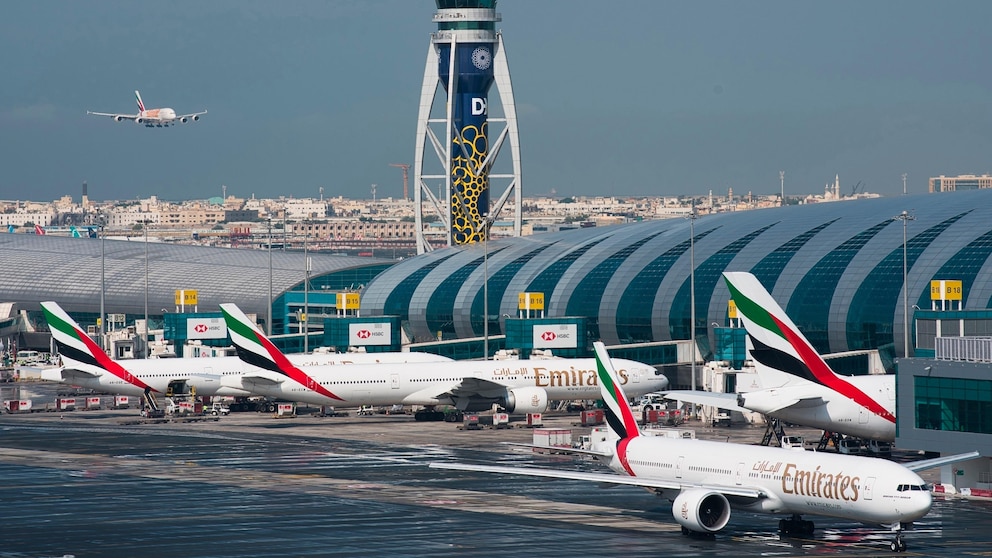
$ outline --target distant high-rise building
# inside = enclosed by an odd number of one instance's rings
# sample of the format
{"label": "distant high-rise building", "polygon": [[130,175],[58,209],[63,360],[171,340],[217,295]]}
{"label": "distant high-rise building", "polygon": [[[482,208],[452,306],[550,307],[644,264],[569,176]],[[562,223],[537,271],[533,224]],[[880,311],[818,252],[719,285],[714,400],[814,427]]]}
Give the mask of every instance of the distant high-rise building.
{"label": "distant high-rise building", "polygon": [[992,176],[985,174],[980,176],[972,175],[961,175],[950,177],[942,175],[938,177],[933,177],[929,179],[929,193],[968,190],[972,190],[992,188]]}

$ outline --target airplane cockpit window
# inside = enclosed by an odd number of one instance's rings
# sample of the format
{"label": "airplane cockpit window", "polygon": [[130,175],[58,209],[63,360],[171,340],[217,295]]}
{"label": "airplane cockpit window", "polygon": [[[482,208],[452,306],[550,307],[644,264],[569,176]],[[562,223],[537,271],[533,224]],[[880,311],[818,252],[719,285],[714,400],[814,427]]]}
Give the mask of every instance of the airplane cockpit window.
{"label": "airplane cockpit window", "polygon": [[897,487],[897,491],[901,492],[908,491],[929,491],[929,487],[925,484],[921,485],[901,484]]}

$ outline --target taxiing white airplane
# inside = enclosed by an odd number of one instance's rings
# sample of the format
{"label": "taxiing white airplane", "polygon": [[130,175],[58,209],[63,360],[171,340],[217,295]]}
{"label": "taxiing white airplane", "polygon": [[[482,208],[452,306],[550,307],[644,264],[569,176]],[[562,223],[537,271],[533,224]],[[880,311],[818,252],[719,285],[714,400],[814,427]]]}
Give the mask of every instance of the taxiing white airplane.
{"label": "taxiing white airplane", "polygon": [[[600,397],[594,359],[513,360],[459,361],[395,365],[385,364],[338,367],[293,365],[234,304],[220,304],[229,332],[240,357],[256,368],[255,372],[243,374],[233,387],[274,398],[319,405],[421,405],[430,409],[415,416],[419,420],[438,420],[436,405],[451,405],[462,411],[483,411],[497,403],[509,413],[538,413],[546,411],[551,400],[594,399]],[[667,378],[651,366],[631,360],[617,360],[622,380],[629,391],[638,395],[664,389],[668,384]]]}
{"label": "taxiing white airplane", "polygon": [[673,500],[673,516],[684,534],[718,532],[728,524],[732,508],[750,512],[789,515],[778,524],[783,533],[810,534],[814,524],[800,517],[806,514],[826,516],[885,526],[895,533],[891,546],[892,551],[906,551],[902,530],[905,525],[926,516],[932,506],[928,485],[914,472],[978,457],[978,452],[932,459],[903,465],[883,459],[770,447],[647,435],[639,430],[624,390],[602,342],[595,345],[599,381],[608,425],[589,451],[576,451],[607,460],[610,468],[621,475],[546,468],[480,465],[466,463],[434,462],[429,465],[434,468],[580,480],[604,484],[623,484],[643,487]]}
{"label": "taxiing white airplane", "polygon": [[105,116],[113,118],[117,122],[129,121],[148,127],[168,127],[178,122],[185,123],[198,121],[201,115],[207,114],[206,110],[189,114],[177,115],[175,110],[171,108],[162,108],[146,109],[139,92],[135,90],[136,101],[140,112],[135,114],[106,113],[87,111],[89,115]]}
{"label": "taxiing white airplane", "polygon": [[770,417],[830,432],[863,438],[890,442],[895,440],[895,375],[842,376],[832,370],[753,274],[742,272],[726,272],[724,277],[747,333],[747,351],[754,364],[762,389],[741,393],[717,393],[698,391],[671,391],[666,393],[666,398],[730,410],[758,412]]}
{"label": "taxiing white airplane", "polygon": [[[254,373],[253,368],[238,357],[215,357],[188,359],[142,359],[112,360],[56,302],[42,302],[41,304],[63,363],[61,368],[43,374],[44,379],[62,382],[100,391],[124,395],[141,395],[148,391],[160,394],[175,393],[190,393],[190,387],[194,387],[195,395],[206,396],[224,395],[237,396],[252,395],[247,391],[233,386],[241,384],[240,376]],[[355,363],[394,362],[424,362],[451,361],[446,357],[425,353],[410,352],[406,353],[317,353],[305,355],[291,355],[292,361],[299,365],[351,365]]]}

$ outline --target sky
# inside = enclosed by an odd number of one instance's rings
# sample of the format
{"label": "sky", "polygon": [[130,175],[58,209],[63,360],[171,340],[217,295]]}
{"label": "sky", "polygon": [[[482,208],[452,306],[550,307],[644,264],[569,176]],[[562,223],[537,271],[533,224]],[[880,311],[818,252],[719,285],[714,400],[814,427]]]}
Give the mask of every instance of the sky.
{"label": "sky", "polygon": [[[901,196],[905,172],[908,193],[925,193],[929,176],[992,173],[992,72],[990,68],[992,3],[982,0],[933,1],[899,0],[817,2],[709,0],[681,1],[501,0],[497,6],[518,113],[524,196],[726,194],[777,194],[781,188],[779,171],[785,171],[786,195],[818,193],[839,174],[842,194],[858,190]],[[0,4],[0,199],[52,200],[67,194],[78,200],[85,180],[92,200],[199,199],[226,194],[247,197],[328,197],[371,198],[371,184],[377,184],[377,198],[402,196],[402,172],[390,163],[413,164],[418,106],[435,4],[429,0],[231,0],[153,2],[48,0]],[[181,113],[209,110],[199,123],[159,130],[87,115],[85,111],[134,112],[133,90],[139,89],[147,107],[172,107]]]}

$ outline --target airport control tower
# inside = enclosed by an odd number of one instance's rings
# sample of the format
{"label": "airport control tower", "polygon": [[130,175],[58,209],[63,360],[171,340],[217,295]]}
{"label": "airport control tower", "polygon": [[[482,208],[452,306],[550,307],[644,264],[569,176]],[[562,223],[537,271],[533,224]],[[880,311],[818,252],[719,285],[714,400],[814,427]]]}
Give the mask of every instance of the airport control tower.
{"label": "airport control tower", "polygon": [[[495,27],[502,17],[495,10],[496,0],[436,0],[437,10],[433,18],[438,30],[431,35],[421,95],[414,163],[414,198],[416,210],[418,254],[432,249],[424,233],[423,207],[425,200],[437,212],[447,231],[447,245],[462,245],[487,239],[491,223],[497,219],[511,193],[515,194],[514,217],[516,235],[520,236],[522,203],[519,139],[511,83],[501,34]],[[493,182],[508,181],[505,191],[495,203],[491,203],[490,188]],[[490,100],[489,91],[495,84],[499,100]],[[497,158],[505,144],[509,151],[509,157]],[[425,150],[437,156],[425,161]],[[431,186],[439,187],[436,196]]]}

